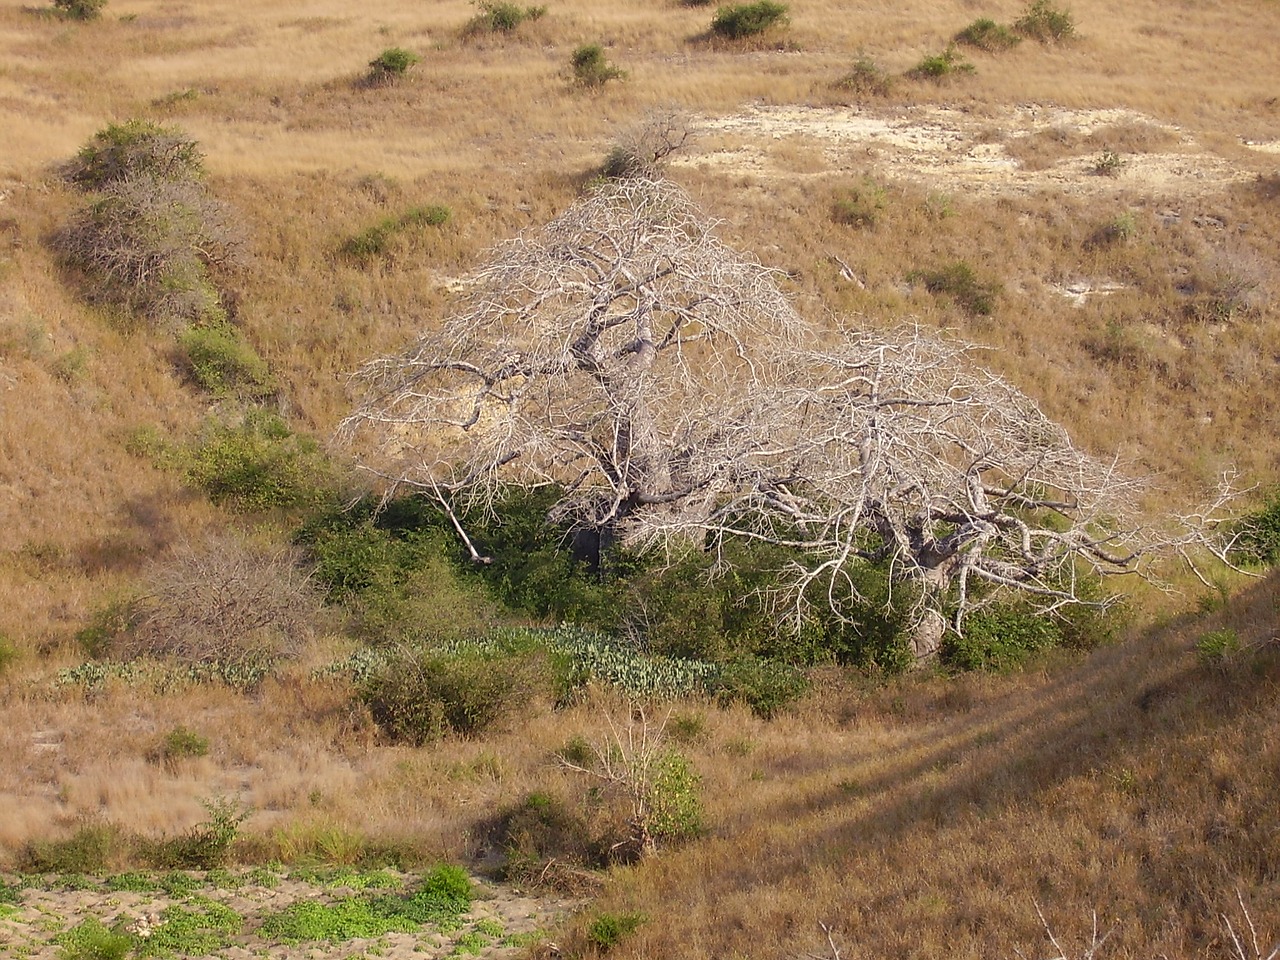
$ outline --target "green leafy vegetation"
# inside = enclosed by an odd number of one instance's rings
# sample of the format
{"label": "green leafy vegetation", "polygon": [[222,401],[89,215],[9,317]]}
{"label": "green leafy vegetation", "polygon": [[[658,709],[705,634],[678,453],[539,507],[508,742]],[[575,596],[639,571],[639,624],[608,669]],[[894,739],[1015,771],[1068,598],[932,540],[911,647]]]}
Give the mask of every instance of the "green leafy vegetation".
{"label": "green leafy vegetation", "polygon": [[1232,552],[1241,562],[1262,565],[1280,565],[1280,487],[1271,491],[1260,508],[1244,516],[1238,525],[1232,545]]}
{"label": "green leafy vegetation", "polygon": [[209,755],[209,739],[183,726],[179,725],[165,734],[152,752],[151,757],[157,762],[175,765],[184,759],[197,758]]}
{"label": "green leafy vegetation", "polygon": [[714,35],[731,40],[740,40],[762,34],[769,30],[786,24],[788,9],[787,5],[769,0],[759,0],[753,3],[721,6],[717,9],[711,24],[711,30]]}
{"label": "green leafy vegetation", "polygon": [[395,83],[406,76],[411,67],[422,61],[420,56],[404,48],[392,47],[384,50],[369,63],[369,71],[365,79],[367,84],[374,86],[383,86]]}
{"label": "green leafy vegetation", "polygon": [[53,6],[56,13],[64,19],[83,21],[89,21],[99,18],[106,5],[107,0],[53,0]]}
{"label": "green leafy vegetation", "polygon": [[976,68],[964,58],[952,43],[942,52],[924,57],[917,65],[908,72],[908,76],[917,79],[926,79],[938,82],[959,74],[970,74],[975,72]]}
{"label": "green leafy vegetation", "polygon": [[647,919],[643,914],[632,912],[619,914],[601,913],[587,928],[587,939],[603,952],[609,951],[635,932]]}
{"label": "green leafy vegetation", "polygon": [[274,385],[267,363],[245,339],[239,330],[227,322],[219,321],[190,327],[179,336],[179,344],[192,380],[202,388],[217,396],[236,395],[247,398],[260,398],[272,392]]}
{"label": "green leafy vegetation", "polygon": [[386,255],[392,251],[395,238],[411,228],[427,226],[440,227],[449,222],[453,212],[447,207],[436,205],[411,208],[401,215],[386,217],[345,241],[340,249],[343,254],[354,259],[366,261]]}
{"label": "green leafy vegetation", "polygon": [[930,293],[946,295],[972,317],[991,316],[1002,288],[998,281],[981,279],[971,266],[965,261],[957,261],[932,270],[916,270],[906,276],[909,282],[921,282]]}
{"label": "green leafy vegetation", "polygon": [[833,221],[842,225],[860,228],[869,228],[874,227],[886,203],[886,190],[870,178],[864,177],[858,184],[841,189],[832,204],[831,215]]}
{"label": "green leafy vegetation", "polygon": [[111,823],[87,823],[81,825],[67,838],[32,842],[26,848],[18,861],[25,871],[41,873],[84,874],[104,872],[124,851],[128,841],[123,831]]}
{"label": "green leafy vegetation", "polygon": [[232,848],[239,834],[241,824],[248,818],[250,811],[235,800],[227,798],[213,798],[202,802],[208,817],[174,839],[147,842],[145,853],[151,864],[162,869],[200,869],[209,870],[224,866],[230,859]]}
{"label": "green leafy vegetation", "polygon": [[1072,39],[1077,35],[1074,19],[1068,9],[1055,7],[1049,0],[1034,0],[1023,15],[1013,24],[1013,31],[1042,43],[1051,43],[1064,42]]}
{"label": "green leafy vegetation", "polygon": [[7,636],[0,632],[0,676],[4,675],[20,657],[19,651],[13,641]]}
{"label": "green leafy vegetation", "polygon": [[851,94],[856,97],[887,97],[893,90],[893,78],[874,60],[866,54],[859,54],[849,71],[834,83],[835,89]]}
{"label": "green leafy vegetation", "polygon": [[522,7],[512,2],[494,2],[494,0],[481,0],[475,4],[479,11],[468,24],[466,32],[510,33],[515,30],[524,22],[537,20],[546,14],[546,6],[534,6]]}
{"label": "green leafy vegetation", "polygon": [[978,18],[958,33],[955,38],[956,42],[964,44],[989,53],[1003,52],[1017,46],[1023,39],[1008,27],[1000,24],[989,18]]}
{"label": "green leafy vegetation", "polygon": [[611,80],[625,79],[625,72],[607,60],[603,48],[598,44],[584,44],[575,49],[569,60],[575,83],[584,87],[599,87]]}
{"label": "green leafy vegetation", "polygon": [[84,189],[97,190],[131,178],[146,177],[164,181],[185,181],[202,179],[204,175],[203,157],[195,141],[178,128],[159,124],[149,120],[131,119],[118,124],[109,124],[95,134],[63,171],[67,179]]}
{"label": "green leafy vegetation", "polygon": [[134,948],[135,942],[133,937],[123,931],[107,928],[99,919],[90,917],[55,938],[60,946],[59,955],[60,960],[124,960]]}

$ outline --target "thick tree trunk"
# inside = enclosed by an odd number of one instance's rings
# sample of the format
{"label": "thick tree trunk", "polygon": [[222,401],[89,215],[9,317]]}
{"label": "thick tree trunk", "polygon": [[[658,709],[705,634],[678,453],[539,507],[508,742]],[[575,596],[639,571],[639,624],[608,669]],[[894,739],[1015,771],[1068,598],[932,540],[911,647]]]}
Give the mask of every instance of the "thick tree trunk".
{"label": "thick tree trunk", "polygon": [[928,662],[936,658],[941,648],[946,629],[946,620],[938,610],[926,609],[921,614],[911,630],[909,645],[918,665]]}

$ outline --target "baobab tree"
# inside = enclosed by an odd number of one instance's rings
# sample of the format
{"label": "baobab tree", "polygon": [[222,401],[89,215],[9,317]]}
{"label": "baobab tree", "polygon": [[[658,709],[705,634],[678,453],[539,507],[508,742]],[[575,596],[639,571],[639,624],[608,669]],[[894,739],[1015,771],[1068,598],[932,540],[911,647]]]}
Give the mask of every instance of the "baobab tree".
{"label": "baobab tree", "polygon": [[936,654],[948,625],[959,631],[974,605],[1014,591],[1046,611],[1082,601],[1081,579],[1090,573],[1131,573],[1160,548],[1180,549],[1200,536],[1197,530],[1164,535],[1140,523],[1138,485],[1110,463],[1082,453],[1030,398],[973,362],[971,347],[905,325],[885,331],[835,331],[803,319],[778,285],[779,274],[722,243],[685,194],[667,180],[632,178],[602,184],[545,227],[501,245],[474,277],[458,310],[402,353],[370,362],[361,373],[369,392],[343,430],[365,453],[364,465],[395,485],[422,489],[442,506],[477,561],[485,561],[469,539],[463,517],[471,510],[490,508],[506,485],[554,486],[560,494],[549,516],[599,544],[618,538],[639,550],[711,549],[732,537],[788,546],[796,560],[780,574],[779,605],[801,623],[815,601],[839,617],[844,599],[856,594],[856,565],[881,563],[914,597],[913,651],[922,659]]}

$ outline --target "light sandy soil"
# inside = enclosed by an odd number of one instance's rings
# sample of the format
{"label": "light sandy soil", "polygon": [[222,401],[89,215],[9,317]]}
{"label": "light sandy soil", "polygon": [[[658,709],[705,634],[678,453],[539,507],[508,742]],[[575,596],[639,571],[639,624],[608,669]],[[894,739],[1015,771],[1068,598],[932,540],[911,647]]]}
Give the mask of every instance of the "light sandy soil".
{"label": "light sandy soil", "polygon": [[[984,197],[1058,190],[1079,194],[1136,190],[1152,196],[1184,197],[1205,194],[1256,176],[1251,164],[1239,161],[1252,153],[1265,163],[1280,151],[1280,142],[1235,141],[1228,155],[1180,128],[1128,109],[1072,110],[1039,104],[1022,104],[1007,110],[972,111],[928,105],[910,107],[891,115],[850,107],[757,106],[736,115],[704,118],[706,147],[680,159],[679,163],[753,173],[762,177],[804,176],[787,155],[774,149],[780,141],[809,145],[822,156],[811,175],[828,175],[834,171],[916,181],[936,190]],[[1101,148],[1083,143],[1076,152],[1043,169],[1028,169],[1011,155],[1007,144],[1048,131],[1081,140],[1101,130],[1140,125],[1167,135],[1167,145],[1134,153],[1117,152],[1122,164],[1116,176],[1099,176],[1095,171]]]}
{"label": "light sandy soil", "polygon": [[462,955],[492,960],[514,956],[560,918],[582,904],[578,901],[560,898],[534,898],[517,889],[477,882],[472,906],[457,929],[443,930],[428,925],[413,933],[389,933],[376,938],[283,943],[264,937],[258,929],[265,918],[293,903],[305,900],[330,904],[366,893],[391,895],[395,890],[360,891],[313,880],[282,878],[268,887],[257,883],[201,887],[195,899],[168,896],[160,892],[112,891],[100,881],[91,881],[95,889],[75,890],[58,889],[55,876],[20,892],[17,905],[0,903],[0,956],[36,960],[58,960],[63,950],[56,937],[92,917],[109,928],[120,924],[135,934],[158,922],[167,906],[180,905],[201,913],[204,898],[225,905],[244,918],[243,928],[227,945],[207,954],[180,953],[181,958],[204,956],[238,960],[267,956],[289,960],[314,960],[371,956],[419,960]]}

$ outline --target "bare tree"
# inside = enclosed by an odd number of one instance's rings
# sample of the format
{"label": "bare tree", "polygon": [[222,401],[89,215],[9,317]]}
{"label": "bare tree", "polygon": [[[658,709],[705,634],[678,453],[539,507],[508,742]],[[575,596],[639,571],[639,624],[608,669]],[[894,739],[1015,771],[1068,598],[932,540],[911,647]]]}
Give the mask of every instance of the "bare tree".
{"label": "bare tree", "polygon": [[777,284],[779,275],[724,245],[682,192],[667,181],[631,178],[604,184],[541,230],[503,245],[478,273],[462,308],[403,354],[372,361],[364,371],[370,395],[344,425],[348,438],[368,437],[369,467],[393,482],[424,489],[442,504],[473,552],[457,505],[489,507],[504,484],[557,485],[562,492],[552,515],[606,541],[616,535],[641,549],[711,547],[732,536],[788,546],[797,556],[778,596],[799,620],[819,601],[840,614],[843,600],[858,594],[853,572],[859,564],[884,563],[895,582],[914,585],[913,651],[922,659],[937,653],[949,620],[958,631],[973,605],[1014,590],[1047,611],[1084,600],[1080,581],[1087,573],[1131,573],[1155,551],[1183,548],[1199,536],[1198,529],[1168,535],[1141,525],[1137,485],[1115,466],[1080,452],[1025,394],[972,362],[972,347],[915,329],[827,334],[798,315]]}

